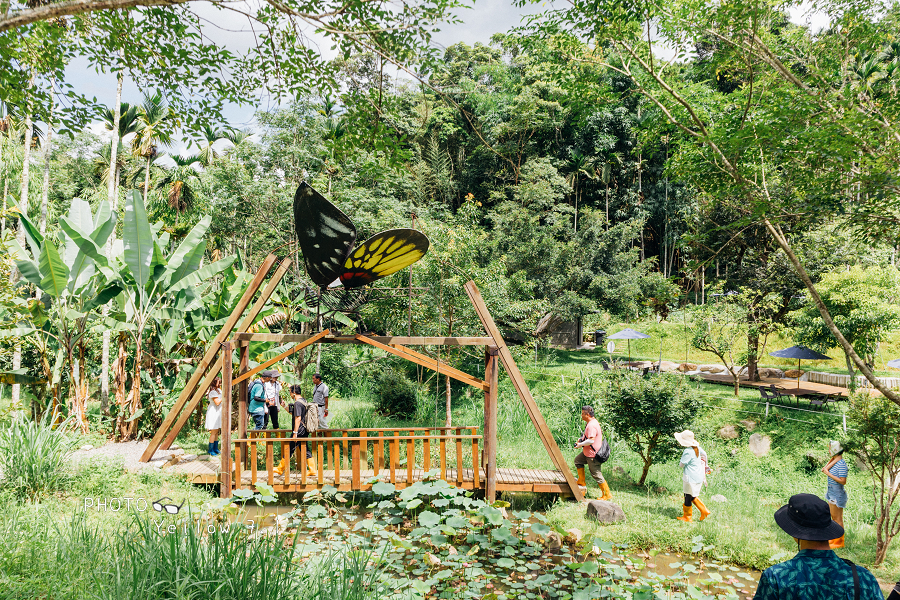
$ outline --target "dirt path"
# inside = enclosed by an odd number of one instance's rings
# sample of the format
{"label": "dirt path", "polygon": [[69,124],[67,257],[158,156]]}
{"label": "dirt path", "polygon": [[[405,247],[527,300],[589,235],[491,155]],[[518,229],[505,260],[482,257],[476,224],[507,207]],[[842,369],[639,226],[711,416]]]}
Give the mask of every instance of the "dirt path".
{"label": "dirt path", "polygon": [[125,470],[137,472],[147,469],[159,469],[173,457],[184,455],[184,451],[174,444],[168,451],[157,450],[152,461],[145,463],[140,462],[140,457],[147,448],[150,440],[118,442],[109,442],[99,447],[91,448],[83,447],[75,451],[72,456],[72,462],[77,463],[98,458],[105,459],[120,459]]}

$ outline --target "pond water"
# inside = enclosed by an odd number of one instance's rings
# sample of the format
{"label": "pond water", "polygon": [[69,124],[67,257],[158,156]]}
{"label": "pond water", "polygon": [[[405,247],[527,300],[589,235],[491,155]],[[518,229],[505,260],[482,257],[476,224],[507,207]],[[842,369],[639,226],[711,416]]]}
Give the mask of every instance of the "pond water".
{"label": "pond water", "polygon": [[[654,582],[658,592],[673,596],[679,592],[683,592],[688,585],[695,586],[707,594],[722,593],[733,594],[742,600],[753,598],[761,573],[756,570],[735,566],[719,560],[701,558],[695,555],[655,551],[629,552],[627,548],[614,547],[610,549],[601,549],[599,556],[612,566],[622,568],[613,572],[617,578],[633,580],[638,577]],[[284,525],[285,518],[298,508],[294,505],[278,506],[247,506],[238,514],[228,516],[232,522],[253,522],[256,530],[274,529],[278,525]],[[587,563],[594,561],[595,556],[589,555],[585,558],[567,544],[560,549],[547,552],[546,558],[556,564],[582,560]],[[333,509],[348,527],[345,531],[367,518],[364,511],[338,507]],[[298,535],[298,543],[310,542],[319,534],[314,531],[301,531]],[[538,536],[530,531],[521,537],[533,542]],[[539,518],[528,519],[532,524],[540,522]],[[499,581],[496,590],[502,590],[505,586]]]}

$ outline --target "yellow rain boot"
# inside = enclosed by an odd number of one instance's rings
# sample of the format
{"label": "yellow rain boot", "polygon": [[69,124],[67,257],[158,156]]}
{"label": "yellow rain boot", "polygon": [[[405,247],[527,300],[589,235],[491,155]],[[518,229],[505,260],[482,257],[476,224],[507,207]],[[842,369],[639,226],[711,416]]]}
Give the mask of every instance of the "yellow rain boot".
{"label": "yellow rain boot", "polygon": [[679,520],[686,522],[692,522],[692,506],[683,506],[683,516],[679,517],[675,517]]}
{"label": "yellow rain boot", "polygon": [[698,521],[703,521],[706,517],[710,515],[710,511],[705,506],[698,498],[693,498],[693,505],[697,507],[700,512],[700,517],[699,515]]}
{"label": "yellow rain boot", "polygon": [[279,465],[274,468],[274,472],[278,475],[283,475],[284,472],[287,467],[287,458],[282,458],[282,459],[279,464]]}
{"label": "yellow rain boot", "polygon": [[831,549],[844,548],[845,546],[844,540],[844,536],[841,536],[840,538],[829,540],[829,545]]}
{"label": "yellow rain boot", "polygon": [[307,477],[314,478],[318,477],[317,476],[317,471],[313,465],[312,461],[308,460],[307,463]]}
{"label": "yellow rain boot", "polygon": [[607,482],[605,481],[599,485],[602,492],[602,496],[601,496],[600,500],[608,501],[612,500],[610,489]]}
{"label": "yellow rain boot", "polygon": [[577,474],[578,472],[577,481],[577,485],[581,487],[586,487],[585,472],[584,467],[577,467]]}

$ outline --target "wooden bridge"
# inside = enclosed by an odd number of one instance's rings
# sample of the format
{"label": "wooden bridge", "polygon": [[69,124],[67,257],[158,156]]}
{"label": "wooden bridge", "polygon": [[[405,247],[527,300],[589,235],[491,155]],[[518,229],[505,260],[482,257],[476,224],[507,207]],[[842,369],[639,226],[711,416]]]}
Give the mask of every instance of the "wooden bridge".
{"label": "wooden bridge", "polygon": [[[484,488],[486,498],[493,502],[498,491],[557,492],[573,496],[578,502],[584,500],[583,489],[579,487],[474,282],[469,281],[463,286],[487,335],[478,337],[441,337],[334,335],[327,329],[310,335],[251,333],[252,327],[292,262],[284,258],[270,279],[265,281],[277,258],[268,256],[206,352],[140,459],[146,463],[158,449],[168,449],[204,397],[212,381],[221,373],[222,414],[221,465],[197,460],[171,466],[169,472],[181,472],[197,483],[219,483],[221,496],[228,497],[233,490],[265,482],[282,492],[305,491],[331,485],[343,490],[367,490],[375,477],[402,488],[424,478],[430,470],[437,469],[441,479],[468,489]],[[249,431],[248,426],[247,395],[249,380],[262,370],[316,343],[364,344],[469,385],[484,394],[484,439],[474,427],[324,430],[309,438],[293,439],[289,430]],[[556,471],[501,469],[496,466],[497,448],[498,375],[502,363]],[[484,346],[485,366],[484,379],[453,367],[436,358],[409,348],[429,345]],[[294,346],[250,369],[250,341],[265,341]],[[281,475],[274,472],[275,460],[287,455],[291,441],[297,441],[293,470]],[[313,452],[315,478],[306,473],[306,448]],[[237,428],[231,423],[232,406],[237,401]],[[234,372],[233,350],[239,350],[237,376]]]}
{"label": "wooden bridge", "polygon": [[[431,428],[375,429],[325,429],[308,438],[294,438],[290,430],[249,430],[245,439],[232,439],[234,456],[231,489],[254,488],[256,483],[266,483],[280,493],[302,493],[331,485],[341,491],[368,491],[375,481],[389,482],[399,490],[432,475],[463,489],[486,489],[486,471],[480,446],[482,439],[476,427],[437,427]],[[498,468],[496,474],[496,491],[521,491],[572,494],[564,476],[560,471]],[[195,483],[222,483],[220,463],[193,459],[172,466],[167,471],[182,474]],[[276,473],[274,467],[290,450],[291,442],[296,445],[284,474]],[[312,463],[313,475],[307,472],[307,461]],[[311,459],[307,459],[307,447],[312,453]]]}

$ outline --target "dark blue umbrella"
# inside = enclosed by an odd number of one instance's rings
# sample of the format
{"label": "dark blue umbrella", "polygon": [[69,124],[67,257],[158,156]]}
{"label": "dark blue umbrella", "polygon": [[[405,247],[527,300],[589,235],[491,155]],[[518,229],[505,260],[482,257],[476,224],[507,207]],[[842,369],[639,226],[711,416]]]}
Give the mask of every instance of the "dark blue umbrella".
{"label": "dark blue umbrella", "polygon": [[888,367],[893,368],[900,369],[900,359],[896,359],[888,362],[887,365]]}
{"label": "dark blue umbrella", "polygon": [[[781,358],[798,359],[798,372],[800,369],[800,360],[830,360],[829,356],[820,353],[801,345],[797,345],[788,348],[768,353],[772,356]],[[800,386],[800,378],[798,375],[798,389]]]}
{"label": "dark blue umbrella", "polygon": [[623,339],[628,340],[628,346],[629,362],[631,362],[630,345],[630,339],[646,339],[652,337],[630,328],[626,328],[614,334],[610,335],[607,339],[615,340],[616,339]]}

